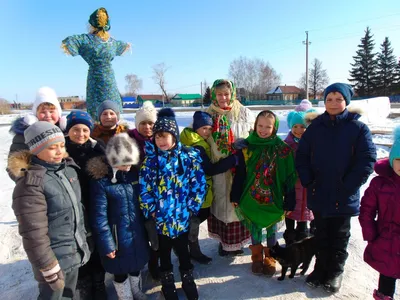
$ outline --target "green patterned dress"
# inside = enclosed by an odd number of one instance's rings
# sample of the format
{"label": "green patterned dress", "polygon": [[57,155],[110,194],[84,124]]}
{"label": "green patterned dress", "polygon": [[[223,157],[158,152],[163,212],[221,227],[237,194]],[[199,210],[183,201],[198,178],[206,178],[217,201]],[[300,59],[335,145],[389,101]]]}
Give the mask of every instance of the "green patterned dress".
{"label": "green patterned dress", "polygon": [[86,98],[87,110],[94,120],[97,120],[97,115],[96,111],[98,106],[105,100],[111,100],[117,102],[120,108],[120,112],[122,112],[122,104],[113,69],[111,63],[115,56],[120,56],[129,46],[129,44],[121,41],[118,41],[111,37],[106,42],[96,35],[90,34],[81,34],[67,37],[62,43],[71,55],[74,56],[81,55],[84,60],[88,63],[89,67],[87,79]]}

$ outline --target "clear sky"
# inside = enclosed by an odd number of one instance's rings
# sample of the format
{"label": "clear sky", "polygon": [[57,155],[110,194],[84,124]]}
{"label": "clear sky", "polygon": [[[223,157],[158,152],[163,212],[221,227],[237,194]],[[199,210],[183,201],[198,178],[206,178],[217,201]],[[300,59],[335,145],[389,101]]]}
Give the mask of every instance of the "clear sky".
{"label": "clear sky", "polygon": [[60,49],[61,40],[70,35],[87,32],[88,17],[96,9],[103,6],[109,11],[111,26],[110,34],[117,39],[133,43],[132,53],[114,59],[113,65],[120,92],[125,93],[125,74],[136,73],[143,81],[143,88],[139,93],[161,93],[152,80],[152,66],[162,62],[169,66],[166,76],[168,93],[200,93],[200,81],[206,80],[210,86],[215,79],[227,77],[230,62],[241,55],[251,58],[261,58],[270,63],[281,76],[281,84],[296,85],[305,68],[305,31],[309,30],[309,59],[319,58],[327,71],[331,82],[346,81],[349,76],[350,64],[366,27],[370,26],[375,39],[375,50],[379,52],[379,46],[387,35],[390,39],[396,56],[400,57],[400,0],[338,0],[332,1],[290,0],[271,1],[265,0],[205,0],[199,1],[187,0],[105,1],[83,0],[56,1],[28,0],[0,0],[1,39],[0,52],[0,97],[13,101],[18,97],[18,101],[29,102],[33,100],[37,89],[45,85],[54,88],[59,96],[85,96],[87,64],[80,56],[74,57],[66,56]]}

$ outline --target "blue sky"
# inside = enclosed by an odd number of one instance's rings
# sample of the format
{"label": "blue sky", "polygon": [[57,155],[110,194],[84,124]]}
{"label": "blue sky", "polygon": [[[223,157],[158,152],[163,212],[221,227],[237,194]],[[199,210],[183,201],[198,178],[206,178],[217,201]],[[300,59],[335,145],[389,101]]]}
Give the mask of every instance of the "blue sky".
{"label": "blue sky", "polygon": [[230,62],[241,55],[251,58],[261,58],[270,63],[282,77],[281,84],[296,85],[305,68],[305,47],[302,42],[308,29],[311,43],[309,50],[309,59],[320,58],[332,82],[348,80],[351,61],[366,27],[370,26],[375,39],[376,52],[386,35],[390,38],[396,56],[400,57],[400,0],[313,1],[309,0],[274,1],[260,0],[225,1],[221,0],[117,1],[80,1],[1,0],[0,16],[2,21],[0,55],[0,97],[13,101],[18,96],[19,101],[28,102],[32,101],[38,88],[45,85],[53,87],[59,96],[85,95],[87,64],[81,57],[66,56],[60,49],[61,41],[68,35],[86,33],[89,15],[97,8],[104,6],[109,12],[111,23],[111,35],[117,39],[133,43],[132,53],[114,59],[113,64],[120,92],[125,92],[124,76],[129,73],[137,74],[143,81],[143,88],[139,93],[160,93],[152,78],[152,66],[163,61],[169,68],[166,75],[168,93],[200,93],[200,82],[206,80],[210,86],[215,79],[227,77]]}

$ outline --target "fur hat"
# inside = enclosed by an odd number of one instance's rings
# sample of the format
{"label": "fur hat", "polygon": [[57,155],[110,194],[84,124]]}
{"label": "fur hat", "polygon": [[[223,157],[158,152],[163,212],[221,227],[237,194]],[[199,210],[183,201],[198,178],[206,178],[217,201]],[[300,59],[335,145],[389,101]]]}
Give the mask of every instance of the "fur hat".
{"label": "fur hat", "polygon": [[196,111],[193,116],[193,130],[195,131],[200,128],[204,126],[213,126],[213,121],[211,116],[209,113],[201,111]]}
{"label": "fur hat", "polygon": [[343,83],[335,83],[330,85],[325,89],[324,94],[324,102],[326,102],[326,98],[328,94],[334,92],[338,92],[342,95],[346,102],[346,106],[350,104],[351,99],[354,93],[352,88],[351,85]]}
{"label": "fur hat", "polygon": [[300,104],[295,107],[295,111],[300,112],[304,112],[312,108],[312,103],[307,99],[303,99],[300,103]]}
{"label": "fur hat", "polygon": [[117,102],[115,101],[110,100],[106,100],[102,102],[97,109],[97,117],[100,122],[100,117],[104,110],[110,109],[115,112],[116,116],[117,114],[118,121],[120,117],[120,108]]}
{"label": "fur hat", "polygon": [[77,111],[73,111],[65,118],[67,119],[66,132],[68,132],[74,125],[79,124],[83,124],[87,126],[90,129],[91,133],[94,127],[94,123],[91,117],[88,113],[84,111],[76,110]]}
{"label": "fur hat", "polygon": [[113,175],[112,182],[116,184],[116,173],[118,169],[115,167],[126,165],[137,165],[139,162],[140,154],[139,149],[135,140],[130,137],[127,133],[120,133],[115,135],[111,138],[107,144],[106,149],[106,155],[108,162],[113,169]]}
{"label": "fur hat", "polygon": [[157,118],[157,112],[152,102],[150,101],[144,101],[142,107],[137,110],[136,112],[135,121],[135,125],[138,130],[138,128],[140,123],[144,121],[150,121],[154,123],[156,122]]}
{"label": "fur hat", "polygon": [[400,158],[400,126],[398,126],[394,129],[393,134],[393,139],[394,139],[392,147],[390,153],[389,158],[390,164],[393,168],[393,160],[397,158]]}
{"label": "fur hat", "polygon": [[27,128],[24,132],[25,143],[29,148],[30,152],[35,155],[39,154],[42,151],[46,148],[56,143],[65,142],[64,136],[60,128],[48,122],[42,121],[38,121]]}
{"label": "fur hat", "polygon": [[294,125],[299,124],[301,124],[307,127],[306,120],[305,122],[305,117],[306,113],[303,111],[291,111],[287,116],[287,122],[290,130],[291,129],[292,129]]}
{"label": "fur hat", "polygon": [[44,103],[49,103],[55,106],[57,110],[59,115],[58,117],[61,118],[62,114],[62,110],[56,94],[54,90],[52,88],[48,87],[42,87],[37,91],[36,96],[36,98],[33,104],[32,108],[32,112],[34,116],[37,116],[37,111],[39,106]]}
{"label": "fur hat", "polygon": [[153,128],[153,133],[155,134],[158,132],[166,132],[170,133],[175,137],[176,141],[179,141],[179,128],[175,118],[175,115],[172,109],[168,108],[163,108],[165,109],[162,109],[158,112],[157,119]]}

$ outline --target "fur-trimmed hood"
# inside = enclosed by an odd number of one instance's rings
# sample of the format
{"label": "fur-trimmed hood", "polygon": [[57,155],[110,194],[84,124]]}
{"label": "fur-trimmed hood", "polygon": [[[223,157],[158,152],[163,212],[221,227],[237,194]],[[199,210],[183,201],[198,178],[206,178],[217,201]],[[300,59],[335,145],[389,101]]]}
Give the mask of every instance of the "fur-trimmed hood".
{"label": "fur-trimmed hood", "polygon": [[101,156],[95,157],[88,161],[86,169],[89,175],[95,179],[97,180],[109,175],[112,176],[112,172],[111,167],[108,163],[105,155]]}
{"label": "fur-trimmed hood", "polygon": [[[316,110],[311,110],[313,111],[306,112],[305,117],[305,121],[307,125],[310,125],[314,119],[315,120],[318,117],[326,113],[324,112],[320,112]],[[347,112],[353,115],[353,119],[359,119],[364,113],[364,112],[360,107],[356,107],[350,106],[345,109],[345,112],[347,109]]]}

